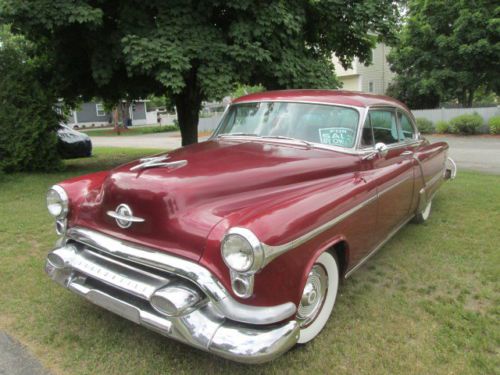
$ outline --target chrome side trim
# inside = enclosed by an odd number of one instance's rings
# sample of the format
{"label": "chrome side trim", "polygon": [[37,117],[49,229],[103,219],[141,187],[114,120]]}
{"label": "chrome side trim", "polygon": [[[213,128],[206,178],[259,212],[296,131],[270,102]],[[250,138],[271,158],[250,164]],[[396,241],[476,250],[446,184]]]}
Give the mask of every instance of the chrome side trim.
{"label": "chrome side trim", "polygon": [[344,278],[348,278],[350,276],[358,269],[369,259],[393,237],[397,232],[413,218],[413,215],[412,215],[406,219],[392,231],[389,234],[384,240],[380,243],[360,261],[350,270],[345,274]]}
{"label": "chrome side trim", "polygon": [[263,267],[279,256],[305,243],[341,222],[379,198],[379,197],[409,180],[409,178],[406,178],[388,187],[361,203],[346,211],[340,215],[305,234],[285,244],[274,246],[262,243],[262,245],[264,252],[264,258]]}
{"label": "chrome side trim", "polygon": [[305,234],[285,244],[273,246],[262,243],[265,255],[264,266],[266,265],[277,257],[305,243],[341,222],[356,212],[370,204],[378,198],[377,194],[372,196],[372,197],[348,210],[342,214]]}
{"label": "chrome side trim", "polygon": [[222,315],[232,320],[245,323],[260,325],[276,323],[285,320],[296,313],[296,305],[290,301],[280,305],[270,306],[254,306],[242,304],[234,299],[216,277],[206,268],[196,263],[158,251],[120,240],[89,229],[76,227],[68,229],[67,237],[90,247],[122,259],[167,272],[188,280],[196,284],[207,296],[213,304],[215,309]]}

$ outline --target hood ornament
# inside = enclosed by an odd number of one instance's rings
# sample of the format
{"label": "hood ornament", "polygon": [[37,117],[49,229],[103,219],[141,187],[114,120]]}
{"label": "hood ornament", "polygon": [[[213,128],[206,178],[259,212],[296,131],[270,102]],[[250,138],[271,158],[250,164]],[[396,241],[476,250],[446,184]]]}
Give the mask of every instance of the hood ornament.
{"label": "hood ornament", "polygon": [[138,164],[130,168],[130,171],[140,170],[149,168],[162,167],[170,167],[170,168],[183,166],[187,164],[187,160],[183,160],[170,162],[165,161],[171,157],[167,155],[162,156],[145,158],[139,160],[140,164]]}
{"label": "hood ornament", "polygon": [[133,212],[129,206],[125,204],[121,204],[117,206],[116,211],[107,211],[107,215],[115,219],[118,226],[124,229],[128,228],[134,223],[138,223],[146,221],[139,217],[133,216]]}

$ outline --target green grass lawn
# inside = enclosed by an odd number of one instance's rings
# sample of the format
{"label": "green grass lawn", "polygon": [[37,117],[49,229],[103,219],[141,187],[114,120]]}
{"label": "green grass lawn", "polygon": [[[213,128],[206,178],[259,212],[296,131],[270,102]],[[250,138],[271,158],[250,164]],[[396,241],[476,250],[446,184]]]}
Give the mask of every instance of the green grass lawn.
{"label": "green grass lawn", "polygon": [[99,136],[129,136],[147,134],[158,133],[179,131],[179,128],[173,125],[163,125],[161,126],[148,126],[134,127],[130,127],[126,129],[121,129],[120,135],[112,128],[89,130],[91,129],[79,129],[78,131],[85,133],[92,137]]}
{"label": "green grass lawn", "polygon": [[168,339],[95,306],[55,284],[44,273],[43,268],[46,255],[56,240],[52,221],[45,207],[45,192],[49,186],[65,178],[106,168],[145,155],[152,155],[156,150],[96,149],[94,158],[67,161],[68,168],[64,173],[44,174],[19,174],[8,176],[0,184],[0,328],[24,343],[55,374],[151,374],[218,373],[364,374],[498,374],[500,339],[500,176],[461,172],[455,181],[445,184],[435,198],[430,220],[424,225],[408,224],[364,266],[345,282],[340,291],[334,312],[325,329],[313,343],[294,349],[273,362],[260,366],[247,366],[230,362]]}

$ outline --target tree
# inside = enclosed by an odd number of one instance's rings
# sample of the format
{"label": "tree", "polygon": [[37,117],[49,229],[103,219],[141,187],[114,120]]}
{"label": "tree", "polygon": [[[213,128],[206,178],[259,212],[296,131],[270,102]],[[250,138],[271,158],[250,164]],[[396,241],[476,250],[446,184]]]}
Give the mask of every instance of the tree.
{"label": "tree", "polygon": [[387,89],[386,93],[387,95],[398,99],[407,105],[410,109],[426,109],[437,108],[442,101],[442,97],[437,91],[436,87],[432,85],[426,85],[417,78],[403,75],[397,75]]}
{"label": "tree", "polygon": [[471,106],[476,92],[481,86],[498,94],[500,90],[500,23],[500,7],[497,2],[485,0],[411,0],[407,2],[408,17],[397,44],[391,51],[389,58],[392,68],[400,77],[398,82],[407,81],[402,86],[418,100],[428,95],[438,94],[440,98],[455,98],[464,106]]}
{"label": "tree", "polygon": [[46,88],[41,82],[45,73],[40,64],[40,60],[31,56],[31,45],[21,36],[15,36],[11,34],[8,26],[0,26],[0,172],[33,171],[47,171],[57,169],[61,166],[57,148],[57,139],[56,132],[60,119],[54,107],[57,102],[57,98],[51,90]]}
{"label": "tree", "polygon": [[51,58],[51,62],[61,77],[59,83],[65,98],[79,95],[122,98],[126,93],[129,97],[146,96],[150,94],[165,95],[175,103],[184,145],[197,141],[197,124],[202,101],[221,97],[235,88],[235,84],[262,85],[268,89],[300,87],[331,88],[339,87],[330,57],[334,52],[346,67],[356,55],[362,62],[370,61],[376,33],[380,38],[389,37],[397,20],[397,8],[392,0],[332,1],[290,0],[252,1],[248,0],[162,1],[157,0],[141,2],[129,0],[120,1],[60,0],[55,3],[51,0],[30,1],[4,0],[3,17],[14,25],[15,30],[25,35],[36,44],[38,48]]}

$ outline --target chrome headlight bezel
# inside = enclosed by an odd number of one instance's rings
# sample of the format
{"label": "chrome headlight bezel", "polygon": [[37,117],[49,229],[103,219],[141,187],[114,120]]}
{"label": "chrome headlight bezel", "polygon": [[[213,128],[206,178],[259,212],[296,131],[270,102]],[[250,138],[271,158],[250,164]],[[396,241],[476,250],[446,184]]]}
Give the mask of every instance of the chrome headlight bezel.
{"label": "chrome headlight bezel", "polygon": [[[62,187],[58,185],[53,185],[48,191],[46,197],[47,204],[47,208],[50,214],[57,220],[62,220],[66,218],[68,214],[69,210],[69,200],[68,196],[66,192]],[[56,206],[59,205],[61,209],[57,210],[51,209],[51,206]]]}
{"label": "chrome headlight bezel", "polygon": [[[225,235],[221,243],[221,255],[224,262],[231,271],[241,274],[248,275],[252,275],[259,271],[263,267],[265,258],[264,250],[262,244],[254,233],[247,229],[234,227],[230,229]],[[239,256],[245,256],[245,252],[251,259],[248,260],[247,265],[240,267],[231,259],[231,255],[235,256],[235,249],[230,249],[231,244],[230,240],[236,240],[246,247],[245,251],[240,251]],[[239,250],[244,250],[240,248]]]}

